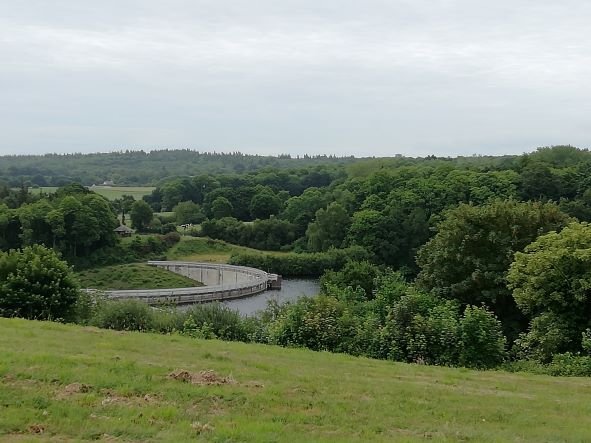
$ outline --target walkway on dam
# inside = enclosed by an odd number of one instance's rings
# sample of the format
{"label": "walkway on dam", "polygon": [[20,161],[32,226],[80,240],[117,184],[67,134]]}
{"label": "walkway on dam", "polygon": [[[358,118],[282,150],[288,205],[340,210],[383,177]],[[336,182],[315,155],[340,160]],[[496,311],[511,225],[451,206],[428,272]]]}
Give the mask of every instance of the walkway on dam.
{"label": "walkway on dam", "polygon": [[281,277],[276,274],[270,274],[258,269],[247,267],[221,264],[175,261],[148,261],[149,265],[159,267],[203,283],[206,286],[185,288],[103,291],[109,298],[122,300],[131,299],[141,300],[152,305],[163,303],[186,304],[227,300],[251,296],[265,291],[269,289],[279,289],[281,285]]}

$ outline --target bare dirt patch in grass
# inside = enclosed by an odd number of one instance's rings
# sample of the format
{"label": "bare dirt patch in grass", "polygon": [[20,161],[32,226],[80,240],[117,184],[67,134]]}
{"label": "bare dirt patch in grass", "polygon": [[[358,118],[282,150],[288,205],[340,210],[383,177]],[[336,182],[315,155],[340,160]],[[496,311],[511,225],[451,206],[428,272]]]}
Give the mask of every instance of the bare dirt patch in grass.
{"label": "bare dirt patch in grass", "polygon": [[81,393],[86,393],[91,392],[92,386],[82,383],[76,382],[69,384],[58,394],[58,398],[65,398],[69,397],[74,394]]}
{"label": "bare dirt patch in grass", "polygon": [[33,424],[28,427],[27,432],[31,434],[40,434],[44,433],[45,429],[46,428],[42,425],[38,424]]}
{"label": "bare dirt patch in grass", "polygon": [[191,373],[185,370],[177,370],[172,372],[168,376],[168,378],[184,382],[203,386],[210,385],[234,385],[238,382],[230,376],[224,377],[219,376],[212,370],[205,370],[198,373]]}
{"label": "bare dirt patch in grass", "polygon": [[101,406],[114,405],[136,406],[151,405],[149,404],[163,403],[163,401],[155,395],[151,394],[146,394],[142,396],[123,396],[113,392],[109,390],[100,391],[105,394],[105,398],[101,402]]}

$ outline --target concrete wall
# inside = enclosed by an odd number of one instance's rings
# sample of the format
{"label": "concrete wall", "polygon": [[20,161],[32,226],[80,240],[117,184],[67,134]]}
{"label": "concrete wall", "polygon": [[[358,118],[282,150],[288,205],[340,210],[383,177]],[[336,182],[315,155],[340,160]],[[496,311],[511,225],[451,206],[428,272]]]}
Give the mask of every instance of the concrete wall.
{"label": "concrete wall", "polygon": [[258,272],[253,272],[252,268],[238,267],[227,265],[217,265],[198,263],[176,262],[161,262],[153,261],[148,263],[200,282],[207,286],[248,283],[258,277]]}
{"label": "concrete wall", "polygon": [[186,262],[158,261],[149,261],[148,264],[162,268],[201,282],[207,286],[198,287],[169,289],[112,291],[104,291],[107,296],[114,299],[137,299],[153,305],[164,302],[183,304],[226,300],[250,296],[267,290],[271,281],[277,281],[277,276],[254,268],[221,264]]}

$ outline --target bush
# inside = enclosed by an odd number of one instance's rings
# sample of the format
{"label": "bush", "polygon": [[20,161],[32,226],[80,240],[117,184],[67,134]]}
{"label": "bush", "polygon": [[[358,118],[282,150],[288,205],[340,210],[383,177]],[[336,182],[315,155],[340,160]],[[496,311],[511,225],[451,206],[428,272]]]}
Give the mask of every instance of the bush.
{"label": "bush", "polygon": [[0,252],[0,316],[11,317],[23,317],[28,319],[51,320],[61,319],[66,320],[72,319],[74,315],[74,307],[79,295],[78,286],[74,279],[72,271],[66,262],[62,261],[56,252],[39,245],[25,247],[22,251],[14,250],[7,253]]}
{"label": "bush", "polygon": [[386,320],[385,329],[390,345],[387,357],[392,360],[411,362],[448,365],[457,364],[459,349],[458,306],[456,302],[443,300],[429,294],[408,289],[407,293],[394,303]]}
{"label": "bush", "polygon": [[166,223],[161,226],[159,230],[159,233],[163,234],[176,233],[177,231],[177,225],[174,223]]}
{"label": "bush", "polygon": [[506,340],[502,332],[501,324],[491,312],[482,307],[468,306],[465,310],[464,314],[460,322],[461,336],[461,343],[462,347],[460,355],[460,364],[463,366],[482,369],[495,367],[502,363],[506,356],[505,348]]}
{"label": "bush", "polygon": [[260,220],[256,220],[252,223],[248,224],[231,217],[226,217],[219,219],[206,220],[201,226],[202,234],[211,238],[227,241],[232,243],[257,249],[268,250],[279,250],[291,244],[295,239],[296,226],[287,221],[275,218]]}
{"label": "bush", "polygon": [[339,270],[343,268],[348,261],[358,261],[371,260],[371,255],[364,249],[360,247],[351,247],[344,249],[332,249],[326,252],[318,253],[290,253],[282,255],[259,254],[253,253],[245,253],[232,255],[229,262],[231,264],[252,267],[270,272],[279,274],[285,277],[319,277],[327,270]]}
{"label": "bush", "polygon": [[361,288],[364,294],[364,298],[368,300],[373,298],[374,282],[380,273],[379,268],[367,261],[357,262],[350,261],[339,271],[327,271],[319,281],[322,289],[328,284],[333,284],[342,288],[350,287],[354,289]]}
{"label": "bush", "polygon": [[304,297],[286,308],[269,328],[269,338],[271,343],[287,346],[306,347],[313,350],[323,350],[337,352],[345,352],[349,349],[355,334],[354,320],[347,311],[344,305],[334,298],[326,296],[319,296],[312,298]]}
{"label": "bush", "polygon": [[514,345],[513,350],[518,358],[530,360],[531,359],[544,363],[548,363],[552,360],[553,355],[563,353],[569,349],[579,347],[579,342],[576,335],[577,328],[572,319],[558,316],[551,312],[546,312],[532,319],[530,323],[530,330],[526,333],[520,334]]}
{"label": "bush", "polygon": [[247,341],[248,333],[246,329],[242,318],[238,312],[218,303],[197,304],[185,312],[185,323],[183,331],[190,334],[198,330],[205,335],[212,334],[208,338],[216,337],[224,340],[243,341]]}
{"label": "bush", "polygon": [[154,314],[153,310],[150,306],[143,302],[135,300],[105,300],[97,306],[95,311],[90,321],[90,324],[99,328],[130,331],[149,331],[154,329]]}
{"label": "bush", "polygon": [[568,352],[567,353],[554,355],[551,363],[548,368],[548,374],[555,376],[574,376],[587,377],[591,376],[591,357],[578,355]]}
{"label": "bush", "polygon": [[557,354],[553,356],[552,360],[549,364],[545,364],[532,360],[519,360],[506,363],[503,367],[504,370],[515,372],[527,372],[535,374],[557,376],[566,376],[587,377],[591,376],[591,357],[587,356],[583,356],[568,352],[561,354]]}
{"label": "bush", "polygon": [[169,248],[173,246],[180,241],[181,237],[181,235],[175,230],[164,235],[163,240],[163,241],[167,248]]}

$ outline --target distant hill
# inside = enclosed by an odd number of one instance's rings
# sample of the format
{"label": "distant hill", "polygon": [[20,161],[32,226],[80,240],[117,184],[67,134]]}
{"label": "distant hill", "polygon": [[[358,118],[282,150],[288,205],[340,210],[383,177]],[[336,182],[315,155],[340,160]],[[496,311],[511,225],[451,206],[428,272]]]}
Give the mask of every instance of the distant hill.
{"label": "distant hill", "polygon": [[277,168],[281,169],[328,165],[346,165],[360,160],[352,157],[339,157],[322,155],[293,158],[289,155],[271,156],[248,155],[237,152],[233,153],[209,153],[185,149],[183,150],[133,151],[87,154],[56,154],[17,156],[0,156],[0,180],[11,186],[18,186],[24,181],[32,185],[45,186],[61,186],[74,181],[87,185],[100,184],[106,181],[112,181],[115,185],[144,186],[156,185],[163,178],[174,176],[187,176],[205,174],[226,174],[251,172],[266,168]]}

